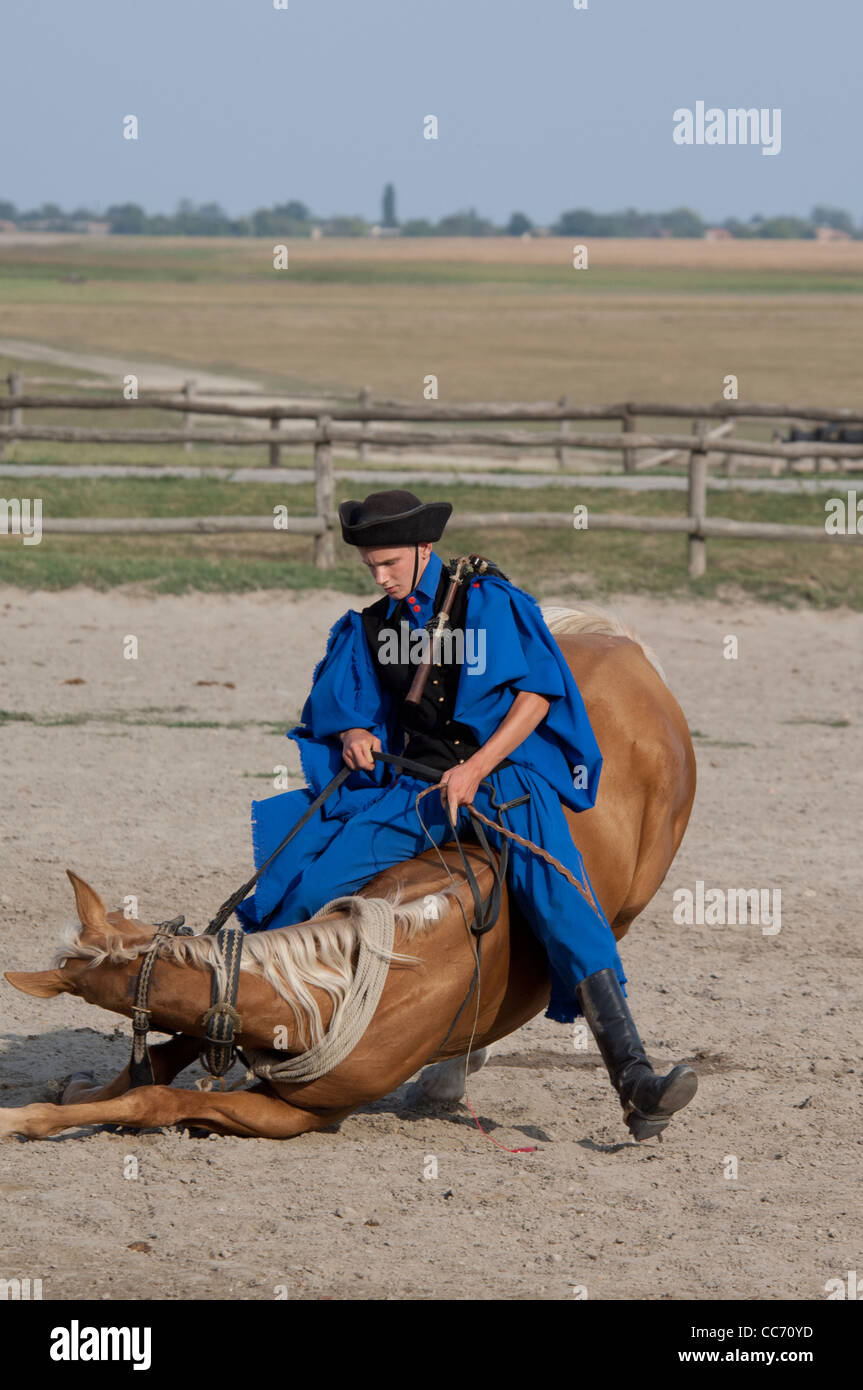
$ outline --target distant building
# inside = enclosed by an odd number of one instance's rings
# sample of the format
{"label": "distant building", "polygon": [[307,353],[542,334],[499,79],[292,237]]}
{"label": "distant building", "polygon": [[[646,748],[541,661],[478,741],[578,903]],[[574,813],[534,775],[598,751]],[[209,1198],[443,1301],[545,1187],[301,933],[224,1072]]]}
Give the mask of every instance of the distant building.
{"label": "distant building", "polygon": [[851,235],[845,230],[840,229],[827,226],[818,226],[815,230],[815,240],[823,242],[848,241],[852,239]]}
{"label": "distant building", "polygon": [[707,227],[704,232],[704,239],[711,241],[721,241],[733,239],[732,233],[727,228],[721,227]]}
{"label": "distant building", "polygon": [[398,237],[401,233],[400,227],[389,227],[379,224],[375,224],[369,230],[369,236],[376,238]]}
{"label": "distant building", "polygon": [[17,225],[15,222],[8,220],[0,219],[0,234],[15,232],[19,230]]}

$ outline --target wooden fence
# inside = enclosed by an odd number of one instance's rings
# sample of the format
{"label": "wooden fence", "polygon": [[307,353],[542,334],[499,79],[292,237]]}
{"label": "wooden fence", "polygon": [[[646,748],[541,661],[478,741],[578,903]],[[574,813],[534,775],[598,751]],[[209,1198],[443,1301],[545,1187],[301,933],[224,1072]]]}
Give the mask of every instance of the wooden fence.
{"label": "wooden fence", "polygon": [[[624,472],[638,470],[637,450],[655,450],[642,468],[681,454],[688,458],[688,504],[686,517],[637,517],[608,512],[589,515],[588,529],[687,534],[689,574],[696,578],[706,571],[706,539],[713,537],[760,540],[861,541],[863,534],[829,535],[823,527],[741,522],[707,516],[708,456],[780,462],[804,458],[841,460],[847,468],[863,467],[863,444],[763,441],[731,437],[736,420],[828,421],[863,426],[863,413],[848,409],[728,402],[697,404],[630,402],[596,405],[558,403],[441,405],[359,401],[356,405],[333,405],[321,412],[316,403],[237,405],[222,401],[198,402],[193,397],[150,393],[134,401],[65,395],[40,396],[15,390],[0,400],[0,412],[9,412],[9,423],[0,426],[0,444],[13,440],[156,445],[188,443],[188,429],[107,429],[23,424],[23,410],[132,410],[142,408],[270,421],[266,441],[271,465],[278,466],[281,447],[313,447],[316,515],[289,519],[292,533],[314,535],[315,565],[326,570],[334,564],[334,537],[338,523],[334,503],[333,447],[337,445],[392,446],[433,449],[448,445],[550,450],[564,467],[573,449],[623,454]],[[152,533],[272,530],[273,517],[134,519],[43,519],[42,529],[49,533]],[[563,512],[487,512],[458,516],[459,527],[573,527],[573,518]],[[195,441],[231,447],[261,447],[261,437],[250,431],[208,428],[195,430]],[[690,418],[691,434],[648,433],[635,430],[636,418]],[[477,422],[559,423],[559,431],[476,428]],[[625,439],[623,450],[620,433],[573,431],[575,421],[620,421]],[[374,424],[412,426],[375,431]],[[307,422],[286,429],[285,421]],[[472,428],[446,428],[463,422]]]}

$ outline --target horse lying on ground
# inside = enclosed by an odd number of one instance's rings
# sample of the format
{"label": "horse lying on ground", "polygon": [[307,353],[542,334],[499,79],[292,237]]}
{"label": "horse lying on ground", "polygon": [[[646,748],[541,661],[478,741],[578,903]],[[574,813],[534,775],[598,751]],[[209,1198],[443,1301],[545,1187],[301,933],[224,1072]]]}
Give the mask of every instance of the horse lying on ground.
{"label": "horse lying on ground", "polygon": [[[284,1138],[329,1127],[355,1110],[390,1093],[426,1064],[471,1055],[471,1069],[482,1061],[483,1049],[543,1011],[551,994],[545,953],[504,888],[499,920],[484,938],[479,990],[447,1037],[448,1030],[470,987],[475,965],[475,943],[465,925],[473,919],[473,898],[455,848],[446,846],[440,854],[430,851],[375,877],[357,896],[395,902],[396,934],[386,982],[370,1026],[350,1054],[325,1076],[306,1082],[264,1081],[237,1092],[172,1088],[170,1082],[199,1055],[204,1031],[203,1015],[210,1005],[211,969],[220,962],[214,936],[170,937],[161,948],[150,993],[151,1027],[178,1035],[151,1049],[155,1084],[130,1089],[129,1068],[104,1087],[74,1078],[58,1103],[0,1109],[0,1135],[40,1138],[74,1127],[108,1123],[143,1128],[184,1123],[226,1135]],[[549,609],[545,613],[579,688],[604,758],[597,803],[590,811],[566,815],[596,894],[618,941],[649,902],[667,874],[688,822],[695,791],[695,761],[687,723],[651,652],[613,618]],[[237,999],[243,1050],[272,1050],[277,1036],[284,1055],[295,1056],[320,1039],[348,995],[363,927],[353,913],[335,912],[314,920],[246,937]],[[49,971],[6,974],[14,987],[40,998],[69,993],[131,1018],[135,978],[156,928],[108,911],[98,893],[69,870],[79,921]],[[464,845],[484,897],[492,891],[492,870],[476,846]],[[451,1074],[443,1079],[454,1096]]]}

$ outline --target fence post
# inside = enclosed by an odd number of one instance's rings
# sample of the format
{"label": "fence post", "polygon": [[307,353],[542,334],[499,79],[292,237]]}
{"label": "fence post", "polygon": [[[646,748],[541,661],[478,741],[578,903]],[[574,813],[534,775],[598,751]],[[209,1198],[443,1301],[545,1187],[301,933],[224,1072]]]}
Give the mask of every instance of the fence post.
{"label": "fence post", "polygon": [[[21,395],[21,387],[20,373],[14,370],[9,372],[7,379],[10,396]],[[23,412],[20,408],[11,407],[7,412],[0,411],[0,421],[6,413],[7,421],[10,426],[21,425]],[[4,457],[5,441],[0,440],[0,458]]]}
{"label": "fence post", "polygon": [[[726,478],[731,478],[736,471],[736,456],[730,452],[726,452],[724,456]],[[728,423],[730,418],[732,425],[731,433],[733,434],[734,428],[734,417],[724,417],[721,422],[723,425]]]}
{"label": "fence post", "polygon": [[330,517],[334,504],[334,484],[332,464],[332,447],[330,437],[331,416],[320,416],[317,422],[319,437],[314,450],[315,485],[315,508],[317,516],[324,519],[325,530],[314,538],[314,559],[316,567],[323,570],[332,569],[334,562],[334,542]]}
{"label": "fence post", "polygon": [[[636,471],[636,451],[624,447],[623,452],[623,468],[625,473],[632,473]],[[630,433],[634,431],[635,427],[635,421],[632,415],[627,411],[622,418],[622,428],[625,433]]]}
{"label": "fence post", "polygon": [[[370,409],[372,401],[372,391],[370,386],[364,386],[359,393],[359,404],[364,409]],[[365,460],[367,456],[367,446],[363,441],[357,444],[357,457],[361,460]],[[363,421],[361,427],[364,434],[368,431],[368,422]]]}
{"label": "fence post", "polygon": [[[569,465],[569,456],[565,445],[561,444],[558,448],[557,453],[557,459],[558,465],[561,470],[566,470]],[[565,435],[569,434],[571,430],[571,421],[563,419],[559,422],[560,434]],[[570,403],[568,395],[564,395],[559,398],[558,404],[563,408],[567,408]]]}
{"label": "fence post", "polygon": [[[195,379],[190,379],[185,381],[182,391],[183,396],[188,400],[192,399],[195,383]],[[194,417],[192,413],[188,412],[183,412],[183,426],[186,431],[190,433],[193,427]],[[183,443],[183,449],[185,453],[191,453],[193,446],[190,440]]]}
{"label": "fence post", "polygon": [[[693,429],[698,435],[698,446],[689,453],[688,514],[695,519],[696,527],[700,526],[706,514],[707,506],[707,456],[704,446],[704,436],[705,428],[702,422],[693,422]],[[706,570],[706,539],[690,533],[688,540],[688,570],[690,578],[702,577]]]}
{"label": "fence post", "polygon": [[[269,466],[276,468],[280,467],[280,443],[269,443]],[[281,423],[279,416],[270,416],[270,427],[271,431],[278,431]]]}
{"label": "fence post", "polygon": [[[22,392],[20,371],[13,370],[8,373],[8,385],[10,396],[20,396]],[[22,426],[23,422],[23,409],[20,407],[13,407],[10,411],[10,418],[9,422],[12,427]]]}

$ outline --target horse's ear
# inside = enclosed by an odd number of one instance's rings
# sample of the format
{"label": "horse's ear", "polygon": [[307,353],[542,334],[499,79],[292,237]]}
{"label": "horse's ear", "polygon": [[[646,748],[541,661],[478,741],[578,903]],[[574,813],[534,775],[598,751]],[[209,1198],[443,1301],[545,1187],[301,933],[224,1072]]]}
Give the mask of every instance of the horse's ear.
{"label": "horse's ear", "polygon": [[77,910],[80,923],[86,929],[104,929],[107,924],[106,910],[103,900],[86,882],[71,870],[67,868],[66,872],[72,884],[75,896]]}
{"label": "horse's ear", "polygon": [[63,992],[71,992],[70,987],[61,969],[55,969],[41,972],[5,972],[5,979],[17,989],[27,994],[42,998],[49,998]]}

